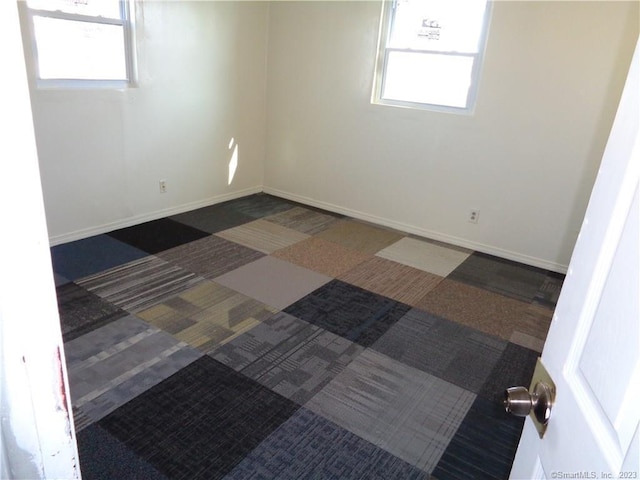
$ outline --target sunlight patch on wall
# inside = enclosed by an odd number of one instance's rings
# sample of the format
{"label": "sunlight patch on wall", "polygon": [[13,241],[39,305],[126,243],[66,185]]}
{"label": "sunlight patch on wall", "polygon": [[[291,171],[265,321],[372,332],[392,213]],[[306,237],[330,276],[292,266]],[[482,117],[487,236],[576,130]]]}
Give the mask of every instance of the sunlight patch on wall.
{"label": "sunlight patch on wall", "polygon": [[232,137],[230,141],[228,146],[229,150],[232,150],[232,155],[228,165],[228,185],[231,185],[238,165],[238,145],[233,137]]}

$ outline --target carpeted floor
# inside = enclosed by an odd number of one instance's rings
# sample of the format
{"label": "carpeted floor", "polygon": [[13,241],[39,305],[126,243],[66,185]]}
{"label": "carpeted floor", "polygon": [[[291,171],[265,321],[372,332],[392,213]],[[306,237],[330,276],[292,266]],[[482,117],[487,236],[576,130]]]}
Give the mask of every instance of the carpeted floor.
{"label": "carpeted floor", "polygon": [[372,225],[263,194],[259,194],[51,248],[83,479],[440,479],[507,478],[524,421],[504,414],[499,399],[507,386],[529,384],[536,359],[542,347],[563,279],[561,275]]}

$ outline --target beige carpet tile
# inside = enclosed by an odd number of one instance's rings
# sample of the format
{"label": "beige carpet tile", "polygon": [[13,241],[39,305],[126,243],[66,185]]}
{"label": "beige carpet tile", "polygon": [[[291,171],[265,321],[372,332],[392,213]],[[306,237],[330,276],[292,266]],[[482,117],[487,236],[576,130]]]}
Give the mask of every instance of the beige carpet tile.
{"label": "beige carpet tile", "polygon": [[240,226],[219,232],[214,235],[255,250],[268,254],[285,247],[292,245],[309,237],[308,235],[263,219],[259,219]]}
{"label": "beige carpet tile", "polygon": [[515,331],[510,338],[510,342],[540,353],[542,352],[544,345],[544,341],[521,332]]}
{"label": "beige carpet tile", "polygon": [[279,258],[300,266],[335,278],[372,257],[371,255],[352,250],[336,243],[325,240],[316,237],[312,237],[307,239],[273,253],[272,256]]}
{"label": "beige carpet tile", "polygon": [[529,322],[527,315],[529,304],[508,297],[454,281],[445,279],[414,306],[428,312],[500,337],[508,341],[514,332],[526,329]]}
{"label": "beige carpet tile", "polygon": [[448,275],[466,259],[472,253],[454,249],[433,243],[412,238],[403,238],[378,252],[377,256],[384,258],[428,272],[444,277]]}
{"label": "beige carpet tile", "polygon": [[263,218],[266,220],[297,231],[311,235],[319,233],[340,220],[340,217],[333,216],[328,214],[302,207],[295,207],[291,209],[274,215]]}
{"label": "beige carpet tile", "polygon": [[208,353],[254,327],[274,314],[277,310],[256,300],[213,282],[206,282],[197,286],[144,311],[138,313],[138,317],[171,334],[178,339]]}
{"label": "beige carpet tile", "polygon": [[359,251],[363,253],[374,254],[399,240],[405,236],[400,233],[389,229],[387,229],[352,220],[343,220],[334,224],[325,230],[316,235],[317,237],[337,243],[351,249]]}
{"label": "beige carpet tile", "polygon": [[416,305],[426,294],[437,286],[444,278],[379,257],[373,257],[338,277],[340,280],[412,306]]}

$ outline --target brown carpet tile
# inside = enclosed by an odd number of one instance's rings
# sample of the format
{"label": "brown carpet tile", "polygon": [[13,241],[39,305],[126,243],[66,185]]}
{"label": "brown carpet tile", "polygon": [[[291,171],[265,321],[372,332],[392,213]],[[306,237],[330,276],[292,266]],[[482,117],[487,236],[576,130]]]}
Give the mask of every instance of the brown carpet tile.
{"label": "brown carpet tile", "polygon": [[272,256],[276,257],[309,269],[335,278],[372,257],[371,255],[352,250],[339,244],[316,237],[312,237],[293,245],[274,252]]}
{"label": "brown carpet tile", "polygon": [[327,229],[316,235],[319,238],[337,243],[351,249],[359,251],[363,253],[374,254],[404,237],[401,233],[380,227],[376,227],[365,223],[352,220],[344,220],[334,224]]}

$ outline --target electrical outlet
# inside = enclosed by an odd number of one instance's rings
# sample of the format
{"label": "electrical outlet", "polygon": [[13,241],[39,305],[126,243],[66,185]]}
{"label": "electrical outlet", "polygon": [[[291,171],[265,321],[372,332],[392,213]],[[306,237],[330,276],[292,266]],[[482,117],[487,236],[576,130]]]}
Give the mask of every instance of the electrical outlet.
{"label": "electrical outlet", "polygon": [[159,187],[160,193],[166,193],[167,189],[166,180],[160,180],[159,183]]}
{"label": "electrical outlet", "polygon": [[473,209],[469,211],[468,218],[468,222],[472,223],[477,224],[479,220],[480,210],[476,209]]}

